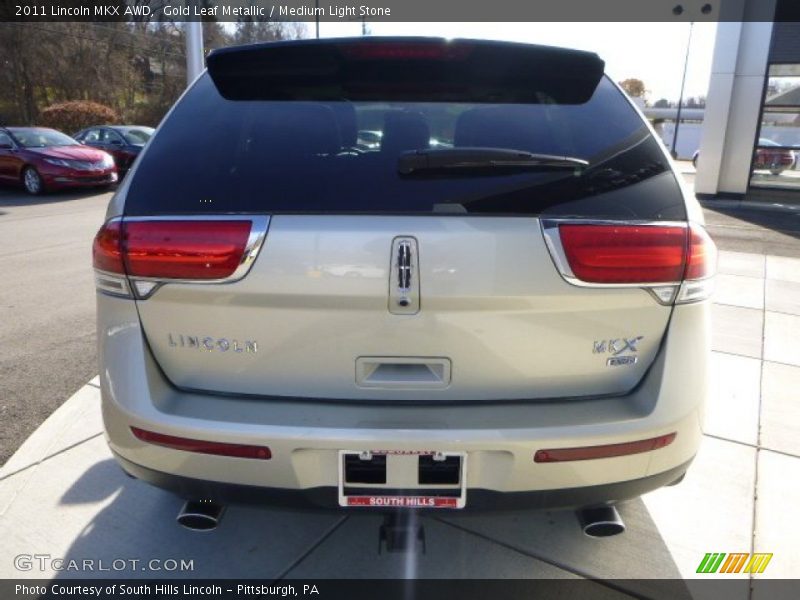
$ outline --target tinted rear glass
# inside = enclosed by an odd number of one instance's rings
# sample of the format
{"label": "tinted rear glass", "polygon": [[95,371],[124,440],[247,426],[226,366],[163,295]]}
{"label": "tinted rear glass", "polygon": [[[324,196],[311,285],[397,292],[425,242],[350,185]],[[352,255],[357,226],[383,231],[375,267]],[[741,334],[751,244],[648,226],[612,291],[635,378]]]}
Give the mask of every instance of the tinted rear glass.
{"label": "tinted rear glass", "polygon": [[[546,215],[649,219],[684,219],[685,211],[679,188],[656,140],[613,83],[603,77],[588,101],[576,104],[560,103],[543,92],[534,103],[359,101],[230,100],[223,97],[207,74],[196,83],[154,136],[134,175],[126,202],[126,213],[133,215],[220,212],[290,213]],[[401,154],[419,150],[445,150],[451,148],[499,148],[582,159],[590,164],[587,168],[514,171],[503,169],[465,170],[404,176],[397,171]]]}

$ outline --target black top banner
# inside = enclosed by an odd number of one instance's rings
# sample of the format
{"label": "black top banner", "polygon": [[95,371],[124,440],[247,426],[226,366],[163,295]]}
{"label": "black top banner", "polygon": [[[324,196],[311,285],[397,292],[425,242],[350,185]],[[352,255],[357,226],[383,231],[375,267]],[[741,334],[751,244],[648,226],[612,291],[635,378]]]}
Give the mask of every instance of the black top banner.
{"label": "black top banner", "polygon": [[350,21],[385,22],[504,22],[508,21],[545,22],[629,21],[634,22],[747,21],[800,20],[800,1],[786,2],[779,0],[493,0],[489,2],[482,0],[4,0],[0,6],[0,22],[73,22],[82,21],[163,22],[207,21],[226,22],[249,21],[345,22]]}

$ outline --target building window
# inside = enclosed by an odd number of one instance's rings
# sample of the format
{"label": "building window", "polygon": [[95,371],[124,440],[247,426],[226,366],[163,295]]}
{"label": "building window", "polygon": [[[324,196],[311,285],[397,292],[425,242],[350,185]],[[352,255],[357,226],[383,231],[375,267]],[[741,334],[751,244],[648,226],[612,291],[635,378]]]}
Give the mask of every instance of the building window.
{"label": "building window", "polygon": [[800,64],[772,64],[769,68],[769,73],[761,115],[759,134],[754,151],[750,180],[751,186],[757,187],[800,188],[800,125]]}

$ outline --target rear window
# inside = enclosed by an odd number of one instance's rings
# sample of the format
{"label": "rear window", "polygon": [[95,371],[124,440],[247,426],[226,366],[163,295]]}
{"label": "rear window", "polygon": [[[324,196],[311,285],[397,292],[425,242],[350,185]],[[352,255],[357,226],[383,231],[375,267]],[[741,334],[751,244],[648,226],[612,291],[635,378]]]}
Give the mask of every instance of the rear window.
{"label": "rear window", "polygon": [[[632,219],[684,219],[685,211],[679,188],[658,143],[618,89],[603,76],[588,100],[577,103],[562,102],[544,91],[527,102],[397,101],[387,89],[386,99],[352,100],[289,100],[225,99],[207,73],[192,87],[154,136],[133,177],[126,201],[127,215],[245,212],[261,213],[440,214],[587,216]],[[400,157],[411,152],[440,152],[465,148],[496,148],[585,160],[589,166],[572,168],[469,168],[402,175],[398,170]]]}
{"label": "rear window", "polygon": [[135,145],[145,145],[151,136],[154,130],[151,128],[143,128],[139,129],[132,129],[122,130],[122,135],[128,143]]}

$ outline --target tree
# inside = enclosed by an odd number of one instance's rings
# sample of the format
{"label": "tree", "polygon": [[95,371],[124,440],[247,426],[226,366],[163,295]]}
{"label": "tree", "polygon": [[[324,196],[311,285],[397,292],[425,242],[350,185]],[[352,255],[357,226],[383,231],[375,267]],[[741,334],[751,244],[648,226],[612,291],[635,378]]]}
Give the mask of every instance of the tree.
{"label": "tree", "polygon": [[697,97],[691,97],[686,100],[685,106],[688,108],[705,108],[705,96],[699,96]]}
{"label": "tree", "polygon": [[[70,101],[95,101],[110,107],[124,120],[134,117],[138,106],[151,103],[162,89],[167,97],[159,107],[156,122],[185,86],[185,54],[177,39],[163,31],[158,23],[90,23],[34,22],[28,23],[0,23],[0,61],[5,68],[0,69],[0,102],[7,124],[38,124],[41,109],[52,104]],[[162,56],[167,56],[170,68],[155,72]]]}
{"label": "tree", "polygon": [[69,101],[61,103],[54,104],[40,111],[38,122],[42,125],[73,133],[79,130],[93,125],[114,124],[118,122],[119,116],[109,107],[92,101]]}
{"label": "tree", "polygon": [[260,21],[251,17],[241,17],[237,23],[232,38],[233,44],[248,44],[289,39],[298,39],[304,37],[305,31],[305,24],[293,22],[269,21]]}
{"label": "tree", "polygon": [[647,92],[644,82],[642,80],[634,78],[628,78],[621,82],[618,83],[628,95],[632,97],[644,97]]}
{"label": "tree", "polygon": [[668,108],[670,107],[670,103],[667,99],[661,98],[654,103],[654,108]]}
{"label": "tree", "polygon": [[[133,22],[0,22],[0,110],[3,125],[30,125],[39,123],[42,109],[54,104],[71,101],[89,101],[98,102],[112,109],[122,122],[155,126],[186,87],[185,31],[181,23],[142,20]],[[232,29],[210,18],[203,21],[205,49],[235,44],[304,37],[305,25],[278,21],[239,23]],[[129,0],[137,5],[164,3],[169,0]],[[206,6],[211,0],[201,0]]]}

